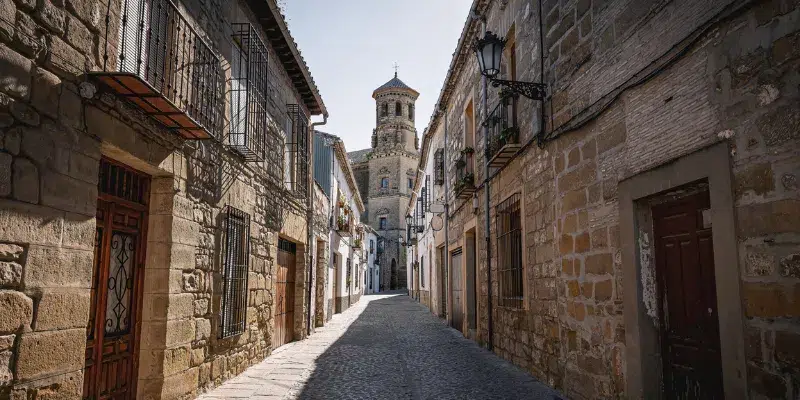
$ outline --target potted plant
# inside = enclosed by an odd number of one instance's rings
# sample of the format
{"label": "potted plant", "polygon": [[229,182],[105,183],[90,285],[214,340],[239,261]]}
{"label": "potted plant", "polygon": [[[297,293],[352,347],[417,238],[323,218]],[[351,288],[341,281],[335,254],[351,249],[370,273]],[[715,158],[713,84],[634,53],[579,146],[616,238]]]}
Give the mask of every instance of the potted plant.
{"label": "potted plant", "polygon": [[517,127],[505,127],[501,132],[499,138],[500,144],[504,146],[505,145],[511,143],[516,143],[518,139],[518,135],[519,131]]}
{"label": "potted plant", "polygon": [[342,231],[347,229],[347,222],[346,218],[342,215],[341,214],[338,218],[337,222],[338,224],[338,230]]}
{"label": "potted plant", "polygon": [[463,157],[460,157],[456,162],[456,167],[458,168],[462,168],[466,166],[466,162]]}
{"label": "potted plant", "polygon": [[353,247],[356,248],[361,248],[362,242],[363,241],[359,238],[360,239],[355,239],[354,242]]}
{"label": "potted plant", "polygon": [[475,153],[474,152],[474,148],[472,147],[465,147],[465,148],[461,150],[461,154],[466,155]]}
{"label": "potted plant", "polygon": [[462,180],[462,185],[465,186],[474,186],[474,174],[470,173],[469,173],[465,175]]}

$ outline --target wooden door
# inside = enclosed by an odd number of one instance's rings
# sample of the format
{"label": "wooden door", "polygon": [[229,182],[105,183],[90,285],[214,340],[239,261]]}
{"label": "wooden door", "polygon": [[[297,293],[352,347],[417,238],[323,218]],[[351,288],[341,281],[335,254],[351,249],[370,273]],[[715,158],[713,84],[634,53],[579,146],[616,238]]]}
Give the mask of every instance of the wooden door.
{"label": "wooden door", "polygon": [[274,320],[275,330],[272,340],[273,350],[293,340],[294,326],[294,303],[296,260],[296,244],[283,239],[279,239],[276,283],[275,308]]}
{"label": "wooden door", "polygon": [[140,316],[145,248],[147,211],[149,192],[149,179],[146,175],[109,160],[101,159],[98,189],[99,195],[96,216],[93,281],[91,292],[90,317],[87,327],[83,399],[135,399],[138,359],[138,336],[141,325]]}
{"label": "wooden door", "polygon": [[451,280],[452,294],[452,313],[451,326],[460,331],[463,329],[464,308],[462,298],[463,298],[462,279],[462,253],[461,248],[452,253],[451,262],[452,282]]}
{"label": "wooden door", "polygon": [[440,297],[440,316],[443,316],[446,320],[447,312],[447,299],[448,295],[447,290],[447,282],[448,276],[447,269],[445,263],[446,258],[445,253],[445,248],[443,247],[438,248],[437,261],[440,271],[439,279],[440,285]]}
{"label": "wooden door", "polygon": [[664,389],[666,398],[683,399],[719,399],[723,397],[719,333],[712,238],[709,194],[707,190],[654,206],[652,210],[653,214],[656,255],[656,263],[661,309],[660,308]]}

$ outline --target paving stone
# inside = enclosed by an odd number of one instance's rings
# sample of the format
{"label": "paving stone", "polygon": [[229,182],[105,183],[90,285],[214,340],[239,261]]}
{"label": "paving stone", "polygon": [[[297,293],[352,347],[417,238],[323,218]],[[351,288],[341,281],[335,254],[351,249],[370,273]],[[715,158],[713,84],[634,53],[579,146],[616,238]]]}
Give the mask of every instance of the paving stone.
{"label": "paving stone", "polygon": [[240,398],[245,396],[252,399],[520,399],[560,399],[561,395],[523,370],[489,352],[445,325],[425,308],[403,294],[364,295],[360,301],[341,314],[335,315],[333,319],[308,339],[288,344],[276,350],[266,360],[204,395],[200,399]]}

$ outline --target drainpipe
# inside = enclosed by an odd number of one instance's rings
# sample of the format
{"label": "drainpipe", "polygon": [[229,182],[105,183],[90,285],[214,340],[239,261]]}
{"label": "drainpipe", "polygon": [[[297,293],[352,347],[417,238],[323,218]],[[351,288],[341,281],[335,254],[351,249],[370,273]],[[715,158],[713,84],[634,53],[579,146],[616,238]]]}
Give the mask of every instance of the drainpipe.
{"label": "drainpipe", "polygon": [[309,274],[307,288],[307,336],[311,336],[311,329],[312,289],[314,265],[313,266],[314,258],[313,253],[316,251],[315,246],[311,246],[314,239],[313,229],[314,227],[314,209],[313,205],[314,185],[314,180],[313,175],[314,167],[313,146],[315,134],[315,127],[327,124],[328,115],[327,112],[323,114],[323,121],[319,122],[315,122],[310,125],[310,134],[311,138],[309,147],[311,155],[310,159],[311,161],[309,171],[310,178],[308,182],[307,209],[307,248],[309,249],[307,258],[309,266]]}
{"label": "drainpipe", "polygon": [[444,209],[445,213],[444,224],[445,233],[444,256],[444,269],[447,276],[445,280],[445,295],[447,299],[447,303],[444,311],[445,315],[445,320],[449,323],[450,314],[447,307],[452,307],[452,301],[450,298],[451,287],[450,282],[451,277],[449,261],[450,257],[449,252],[449,201],[448,197],[449,191],[449,181],[447,164],[448,156],[448,116],[445,105],[440,110],[444,115],[444,145],[443,154],[444,166],[443,170],[444,178]]}
{"label": "drainpipe", "polygon": [[[488,125],[484,124],[484,168],[485,214],[485,230],[486,252],[487,280],[487,320],[488,342],[488,349],[492,351],[493,345],[493,330],[492,305],[491,257],[490,212],[490,191],[489,170]],[[482,103],[484,120],[488,115],[488,80],[486,76],[482,76],[482,82],[483,96]],[[485,36],[487,29],[487,23],[484,15],[481,19],[483,33]]]}

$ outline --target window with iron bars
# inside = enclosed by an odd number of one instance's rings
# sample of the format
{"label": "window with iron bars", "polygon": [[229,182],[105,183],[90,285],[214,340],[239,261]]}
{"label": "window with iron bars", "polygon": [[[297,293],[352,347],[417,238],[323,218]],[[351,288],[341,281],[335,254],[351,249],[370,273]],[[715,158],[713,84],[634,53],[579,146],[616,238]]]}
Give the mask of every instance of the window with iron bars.
{"label": "window with iron bars", "polygon": [[223,242],[225,244],[223,258],[223,291],[222,295],[219,337],[224,338],[243,333],[245,329],[248,291],[249,235],[250,215],[228,205],[225,209],[225,226]]}
{"label": "window with iron bars", "polygon": [[516,193],[498,205],[496,209],[498,270],[500,306],[523,308],[523,282],[522,241],[520,194]]}
{"label": "window with iron bars", "polygon": [[286,146],[284,169],[285,181],[287,189],[296,193],[302,197],[307,196],[308,184],[308,122],[307,118],[299,105],[294,104],[287,105],[288,112],[286,126],[286,136],[285,140]]}
{"label": "window with iron bars", "polygon": [[443,185],[445,180],[444,175],[444,152],[442,148],[435,150],[434,157],[434,181],[435,185]]}
{"label": "window with iron bars", "polygon": [[266,143],[268,87],[267,83],[268,53],[266,47],[254,28],[248,23],[232,23],[234,44],[231,65],[230,116],[230,131],[228,137],[228,145],[248,161],[257,162],[263,161],[265,156]]}

